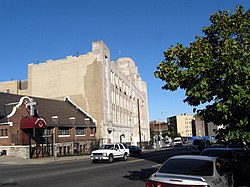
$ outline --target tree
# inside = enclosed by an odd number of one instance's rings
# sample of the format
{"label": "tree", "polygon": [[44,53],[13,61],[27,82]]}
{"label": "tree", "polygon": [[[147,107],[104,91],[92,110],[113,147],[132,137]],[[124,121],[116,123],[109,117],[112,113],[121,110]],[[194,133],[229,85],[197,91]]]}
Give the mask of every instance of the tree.
{"label": "tree", "polygon": [[179,88],[185,90],[185,97],[184,102],[194,107],[194,113],[199,105],[206,104],[205,108],[201,110],[197,110],[197,114],[201,116],[206,122],[212,122],[217,125],[224,125],[225,129],[221,130],[221,134],[225,140],[236,140],[250,142],[250,126],[249,122],[250,110],[250,93],[249,89],[250,83],[250,38],[249,34],[250,12],[248,9],[246,12],[242,6],[236,6],[235,11],[231,15],[229,11],[219,11],[210,17],[211,25],[202,29],[204,36],[200,36],[196,35],[194,42],[190,43],[190,47],[185,47],[181,44],[177,44],[164,51],[164,60],[158,65],[154,75],[161,80],[166,82],[162,89],[166,90],[175,91]]}

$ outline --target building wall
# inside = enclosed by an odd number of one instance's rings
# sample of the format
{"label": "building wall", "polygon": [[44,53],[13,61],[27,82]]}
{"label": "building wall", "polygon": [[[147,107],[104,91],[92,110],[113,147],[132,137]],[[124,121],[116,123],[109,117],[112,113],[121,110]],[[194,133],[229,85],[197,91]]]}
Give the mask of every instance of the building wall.
{"label": "building wall", "polygon": [[[8,146],[12,145],[13,146],[17,144],[18,145],[22,144],[21,143],[22,138],[23,134],[21,130],[20,129],[20,123],[21,119],[28,116],[25,103],[28,102],[26,98],[25,98],[20,106],[13,106],[13,111],[15,111],[8,119],[9,122],[7,122],[0,124],[0,141],[1,139],[0,145],[4,146]],[[4,136],[1,136],[1,132],[3,128],[4,134]],[[5,130],[7,130],[7,134],[6,132]]]}
{"label": "building wall", "polygon": [[[125,136],[124,140],[127,142],[132,142],[132,144],[136,144],[136,142],[139,142],[140,130],[141,132],[141,140],[142,142],[150,140],[150,135],[148,113],[148,109],[147,88],[146,83],[141,79],[134,61],[130,58],[118,58],[115,62],[111,63],[110,73],[111,77],[110,83],[111,93],[111,100],[109,108],[112,108],[108,111],[112,114],[111,119],[113,130],[111,134],[112,139],[115,141],[119,140],[119,135],[120,137],[123,133]],[[138,124],[140,120],[140,125]]]}
{"label": "building wall", "polygon": [[182,137],[191,137],[192,135],[192,119],[194,119],[194,117],[192,115],[185,113],[184,114],[178,115],[176,117],[177,132],[181,134]]}
{"label": "building wall", "polygon": [[16,80],[11,80],[13,81],[0,82],[0,92],[16,94],[22,95],[26,95],[27,93],[27,80],[22,81]]}
{"label": "building wall", "polygon": [[10,145],[10,141],[11,142],[9,134],[10,134],[10,125],[13,123],[3,123],[5,124],[0,124],[0,140],[1,144],[0,145],[7,146],[5,145]]}
{"label": "building wall", "polygon": [[[91,115],[94,115],[96,119],[100,122],[103,117],[102,102],[102,91],[101,89],[102,81],[101,77],[102,73],[101,68],[101,64],[97,60],[93,53],[88,54],[75,57],[69,56],[64,59],[52,61],[53,60],[48,60],[44,63],[36,64],[29,64],[28,69],[28,81],[29,94],[33,96],[43,97],[56,99],[63,100],[65,96],[69,96],[72,101],[73,101]],[[97,136],[100,137],[101,133],[99,127],[97,131]],[[98,123],[97,125],[102,125],[102,123]]]}
{"label": "building wall", "polygon": [[205,124],[204,119],[203,121],[200,117],[196,116],[195,119],[196,134],[196,136],[202,136],[200,137],[205,136],[206,136],[205,131]]}
{"label": "building wall", "polygon": [[200,136],[215,136],[216,134],[215,132],[218,128],[214,123],[210,122],[208,123],[204,121],[201,117],[197,116],[195,118],[195,122],[196,130],[197,134],[195,135]]}
{"label": "building wall", "polygon": [[129,58],[121,58],[116,61],[110,61],[110,52],[108,48],[102,41],[92,42],[92,51],[86,54],[77,56],[69,56],[63,59],[55,60],[48,60],[43,63],[28,65],[28,87],[26,91],[22,90],[22,92],[28,95],[62,100],[65,96],[69,96],[72,101],[97,120],[97,125],[96,138],[102,138],[106,141],[117,142],[121,140],[124,142],[131,142],[134,144],[139,141],[139,125],[141,132],[141,141],[150,141],[147,87],[146,82],[142,80],[134,61]]}

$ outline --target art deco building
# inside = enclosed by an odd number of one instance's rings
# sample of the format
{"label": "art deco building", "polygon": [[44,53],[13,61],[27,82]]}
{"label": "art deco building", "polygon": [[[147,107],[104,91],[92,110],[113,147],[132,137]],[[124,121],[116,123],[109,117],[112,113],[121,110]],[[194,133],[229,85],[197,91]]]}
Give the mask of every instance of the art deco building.
{"label": "art deco building", "polygon": [[105,142],[130,142],[133,144],[150,140],[147,88],[146,82],[142,80],[134,61],[130,58],[120,58],[115,61],[110,61],[110,51],[103,41],[92,42],[92,50],[86,54],[75,56],[67,56],[66,58],[57,60],[48,60],[42,63],[28,65],[28,81],[13,81],[0,83],[0,91],[18,94],[62,100],[67,98],[77,106],[97,120],[97,128],[96,137],[101,139]]}

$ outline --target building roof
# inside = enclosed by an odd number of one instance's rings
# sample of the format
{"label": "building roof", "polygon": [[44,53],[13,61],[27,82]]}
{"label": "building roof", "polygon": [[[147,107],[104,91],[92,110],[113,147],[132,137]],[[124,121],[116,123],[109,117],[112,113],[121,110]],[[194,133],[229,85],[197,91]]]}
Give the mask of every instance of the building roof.
{"label": "building roof", "polygon": [[[52,120],[52,116],[54,119],[58,119],[58,122],[59,126],[69,126],[76,125],[74,126],[84,127],[95,126],[95,123],[94,123],[92,118],[87,114],[67,100],[63,101],[44,98],[41,98],[28,96],[26,97],[32,98],[36,104],[35,108],[39,117],[43,117],[46,121],[48,126],[54,126],[58,124]],[[12,111],[14,107],[19,103],[20,99],[25,96],[6,93],[1,93],[0,91],[0,123],[8,122],[7,117]]]}

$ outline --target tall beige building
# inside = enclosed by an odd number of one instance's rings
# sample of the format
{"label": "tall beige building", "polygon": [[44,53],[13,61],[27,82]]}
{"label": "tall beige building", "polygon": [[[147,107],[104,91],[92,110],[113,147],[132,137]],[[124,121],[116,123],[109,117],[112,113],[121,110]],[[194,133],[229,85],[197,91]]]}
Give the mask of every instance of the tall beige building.
{"label": "tall beige building", "polygon": [[183,137],[189,137],[193,136],[192,129],[192,120],[196,119],[193,117],[195,116],[185,113],[183,114],[174,116],[169,118],[170,123],[171,127],[169,127],[173,129],[178,133]]}
{"label": "tall beige building", "polygon": [[147,87],[146,82],[142,80],[134,61],[130,58],[120,58],[115,61],[110,61],[110,51],[103,41],[92,42],[92,50],[86,54],[77,56],[67,56],[66,58],[57,60],[48,60],[42,63],[28,65],[28,81],[13,81],[0,83],[0,91],[5,92],[42,97],[62,100],[68,98],[96,120],[97,129],[96,136],[106,142],[130,142],[134,145],[140,141],[150,141],[149,119],[148,108]]}

